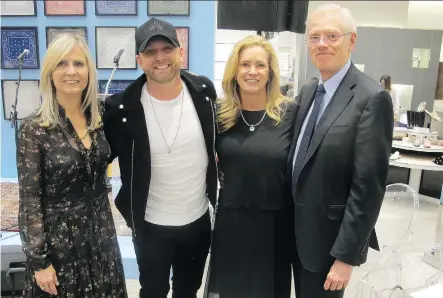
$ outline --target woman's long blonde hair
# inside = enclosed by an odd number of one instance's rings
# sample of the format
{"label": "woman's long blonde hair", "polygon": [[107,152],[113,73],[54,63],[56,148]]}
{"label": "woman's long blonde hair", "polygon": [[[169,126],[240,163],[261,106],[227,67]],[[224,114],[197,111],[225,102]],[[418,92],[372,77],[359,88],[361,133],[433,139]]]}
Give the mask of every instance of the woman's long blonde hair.
{"label": "woman's long blonde hair", "polygon": [[59,63],[75,46],[79,46],[85,55],[88,69],[89,77],[88,84],[85,90],[83,91],[81,107],[82,112],[89,110],[91,119],[88,129],[91,131],[101,127],[101,118],[99,110],[97,94],[96,71],[95,64],[91,56],[86,40],[81,36],[68,33],[64,33],[56,37],[50,44],[43,60],[40,78],[40,92],[43,99],[43,103],[37,113],[39,124],[46,127],[52,127],[62,124],[59,113],[59,106],[55,94],[55,87],[52,81],[52,73]]}
{"label": "woman's long blonde hair", "polygon": [[219,107],[217,111],[217,118],[221,132],[228,130],[236,124],[241,108],[241,102],[238,89],[237,91],[235,81],[238,69],[239,57],[242,51],[246,48],[253,46],[260,46],[268,53],[269,59],[269,80],[267,93],[268,93],[266,112],[271,119],[275,120],[276,124],[280,123],[285,111],[285,105],[288,99],[282,95],[280,91],[279,66],[277,57],[275,51],[269,41],[260,36],[248,36],[235,45],[229,58],[226,65],[222,82],[222,86],[224,93],[224,98],[219,100]]}

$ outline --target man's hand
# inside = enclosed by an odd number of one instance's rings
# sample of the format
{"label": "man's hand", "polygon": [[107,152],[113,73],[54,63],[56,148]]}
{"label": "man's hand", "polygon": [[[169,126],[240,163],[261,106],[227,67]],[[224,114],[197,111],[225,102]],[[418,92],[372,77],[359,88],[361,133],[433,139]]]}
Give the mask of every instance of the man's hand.
{"label": "man's hand", "polygon": [[338,260],[336,260],[332,266],[328,274],[324,285],[324,289],[333,291],[337,290],[341,290],[347,287],[351,277],[353,269],[353,266],[344,263]]}
{"label": "man's hand", "polygon": [[35,272],[35,279],[38,286],[44,291],[48,293],[53,295],[57,295],[57,291],[56,286],[58,286],[59,285],[57,279],[56,272],[52,265],[51,265],[47,268],[42,270],[36,271]]}

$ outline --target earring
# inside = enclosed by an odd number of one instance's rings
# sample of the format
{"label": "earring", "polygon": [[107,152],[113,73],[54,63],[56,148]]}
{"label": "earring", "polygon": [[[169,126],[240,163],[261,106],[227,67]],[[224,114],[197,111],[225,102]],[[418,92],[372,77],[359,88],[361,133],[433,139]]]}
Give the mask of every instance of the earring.
{"label": "earring", "polygon": [[233,85],[234,83],[234,88],[236,91],[237,87],[237,82],[234,78]]}
{"label": "earring", "polygon": [[270,82],[267,82],[267,86],[266,84],[267,88],[267,101],[269,101],[270,89]]}

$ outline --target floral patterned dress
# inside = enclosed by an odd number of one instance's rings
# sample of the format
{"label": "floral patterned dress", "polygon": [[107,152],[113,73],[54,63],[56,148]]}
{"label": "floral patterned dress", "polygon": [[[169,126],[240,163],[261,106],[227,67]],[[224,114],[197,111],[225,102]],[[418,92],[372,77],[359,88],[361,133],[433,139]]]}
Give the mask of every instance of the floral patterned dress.
{"label": "floral patterned dress", "polygon": [[39,126],[35,113],[24,120],[20,128],[17,149],[17,160],[20,198],[19,217],[20,232],[24,250],[28,259],[27,277],[23,297],[54,297],[40,289],[35,282],[34,271],[46,268],[52,264],[56,271],[59,284],[57,287],[58,297],[81,298],[113,297],[111,298],[127,297],[122,261],[107,193],[106,170],[111,151],[101,128],[90,133],[92,141],[91,147],[86,149],[65,114],[64,109],[59,107],[62,125],[52,128]]}

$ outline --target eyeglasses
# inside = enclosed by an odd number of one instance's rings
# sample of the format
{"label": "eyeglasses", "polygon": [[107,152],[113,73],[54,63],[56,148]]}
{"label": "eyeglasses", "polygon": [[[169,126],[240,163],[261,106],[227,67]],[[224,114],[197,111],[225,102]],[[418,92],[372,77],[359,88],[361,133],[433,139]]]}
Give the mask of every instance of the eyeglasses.
{"label": "eyeglasses", "polygon": [[321,40],[322,38],[324,43],[329,45],[336,42],[344,36],[352,33],[353,32],[348,32],[343,34],[335,33],[331,33],[324,36],[313,35],[308,37],[309,38],[305,40],[308,45],[317,45]]}

